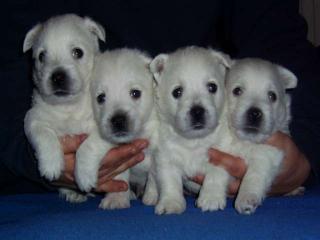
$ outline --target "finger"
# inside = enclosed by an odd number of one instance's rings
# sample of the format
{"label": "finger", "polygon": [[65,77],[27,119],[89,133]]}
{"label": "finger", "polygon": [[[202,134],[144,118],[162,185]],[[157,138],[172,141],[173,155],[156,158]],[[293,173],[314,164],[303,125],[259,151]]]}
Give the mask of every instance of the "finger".
{"label": "finger", "polygon": [[230,183],[228,189],[228,195],[231,196],[235,196],[238,192],[241,182],[239,179],[236,179]]}
{"label": "finger", "polygon": [[202,175],[198,175],[194,177],[193,176],[192,181],[193,181],[201,185],[202,185],[204,180],[204,176]]}
{"label": "finger", "polygon": [[98,185],[98,187],[96,189],[97,192],[116,192],[127,191],[128,187],[128,184],[126,182],[118,180],[110,180],[106,182],[105,182],[102,184]]}
{"label": "finger", "polygon": [[139,153],[115,169],[109,170],[111,169],[106,169],[99,171],[98,178],[99,176],[98,183],[99,184],[108,181],[129,168],[130,168],[143,160],[145,156],[144,153]]}
{"label": "finger", "polygon": [[75,164],[75,154],[65,154],[64,157],[64,171],[67,172],[72,172],[72,173],[74,172]]}
{"label": "finger", "polygon": [[209,149],[209,162],[213,163],[214,165],[221,166],[232,176],[236,178],[240,178],[241,179],[245,175],[247,167],[246,166],[245,162],[241,158],[232,156],[232,155],[225,153],[215,149]]}
{"label": "finger", "polygon": [[101,169],[104,168],[108,168],[112,167],[116,168],[120,166],[124,162],[131,158],[135,155],[140,152],[148,146],[148,141],[146,140],[138,139],[129,144],[122,145],[111,149],[106,155],[101,164]]}
{"label": "finger", "polygon": [[68,154],[64,155],[64,168],[61,174],[61,175],[57,181],[61,183],[68,184],[73,184],[75,183],[74,176],[74,171],[75,155],[73,154]]}
{"label": "finger", "polygon": [[66,135],[64,136],[59,139],[64,153],[67,154],[71,153],[75,153],[81,144],[87,137],[87,135],[85,134],[82,134],[78,135],[72,135],[74,136]]}

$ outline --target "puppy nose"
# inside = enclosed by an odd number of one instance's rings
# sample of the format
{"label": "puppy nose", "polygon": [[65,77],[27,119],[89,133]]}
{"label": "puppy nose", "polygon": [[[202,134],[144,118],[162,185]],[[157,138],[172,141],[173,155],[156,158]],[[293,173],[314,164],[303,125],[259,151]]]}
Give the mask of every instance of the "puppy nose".
{"label": "puppy nose", "polygon": [[127,115],[124,113],[117,113],[111,117],[110,122],[114,133],[115,132],[122,132],[127,131]]}
{"label": "puppy nose", "polygon": [[52,73],[51,78],[52,86],[54,90],[66,90],[67,86],[66,81],[66,75],[65,71],[61,70],[56,70],[56,71]]}
{"label": "puppy nose", "polygon": [[202,106],[198,105],[196,105],[192,107],[190,111],[190,114],[192,118],[198,120],[203,119],[205,111],[205,110]]}
{"label": "puppy nose", "polygon": [[247,116],[248,122],[250,125],[255,125],[259,124],[261,120],[263,115],[261,110],[260,109],[255,107],[251,107],[247,112]]}

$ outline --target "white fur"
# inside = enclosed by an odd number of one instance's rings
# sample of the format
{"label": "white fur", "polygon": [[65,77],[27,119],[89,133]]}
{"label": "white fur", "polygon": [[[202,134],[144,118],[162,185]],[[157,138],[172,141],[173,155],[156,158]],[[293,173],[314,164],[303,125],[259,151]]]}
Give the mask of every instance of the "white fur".
{"label": "white fur", "polygon": [[[149,179],[147,183],[146,190],[143,200],[146,204],[155,204],[157,200],[157,191],[153,177],[149,171],[152,164],[152,155],[156,142],[156,137],[157,121],[153,105],[153,83],[152,76],[148,68],[149,63],[151,60],[144,54],[137,50],[123,49],[108,51],[96,57],[95,65],[92,77],[91,93],[95,119],[97,124],[95,133],[91,134],[86,142],[82,144],[77,154],[77,162],[75,175],[78,184],[81,190],[88,191],[96,185],[98,169],[102,158],[109,149],[121,143],[129,142],[137,138],[147,138],[150,142],[149,148],[145,152],[145,160],[129,170],[115,177],[115,179],[120,179],[128,182],[132,182],[136,180],[144,185],[149,173]],[[104,209],[126,208],[130,206],[130,188],[128,191],[119,193],[108,193],[99,206]],[[119,113],[124,114],[127,118],[127,124],[128,128],[123,132],[114,131],[112,127],[112,119]],[[141,97],[135,100],[130,94],[133,89],[141,91]],[[104,101],[99,103],[98,100],[104,94]]]}
{"label": "white fur", "polygon": [[[282,67],[260,59],[252,59],[251,58],[236,61],[227,75],[226,83],[227,99],[227,117],[228,126],[235,141],[240,140],[239,144],[232,144],[233,148],[230,152],[242,157],[246,161],[248,168],[246,173],[243,179],[235,202],[235,206],[238,212],[244,214],[250,214],[254,212],[257,206],[261,204],[274,179],[280,170],[283,157],[282,151],[262,143],[276,131],[288,133],[289,129],[288,125],[291,117],[290,112],[290,96],[286,94],[286,90],[296,87],[297,83],[297,78],[288,70]],[[246,110],[252,106],[261,110],[262,114],[262,123],[255,132],[248,132],[244,130],[246,123]],[[277,101],[271,101],[267,94],[273,91],[277,97]],[[240,87],[243,93],[239,96],[235,96],[233,91],[236,87]]]}
{"label": "white fur", "polygon": [[[32,48],[35,65],[33,72],[33,79],[36,86],[33,96],[33,104],[31,109],[27,113],[25,117],[25,132],[30,142],[35,150],[39,165],[40,174],[50,180],[58,179],[64,167],[64,161],[62,149],[58,138],[65,135],[69,135],[85,133],[89,133],[93,127],[93,123],[90,97],[89,90],[89,78],[93,67],[94,59],[94,55],[99,52],[98,39],[99,38],[104,40],[104,31],[102,27],[90,19],[86,18],[82,18],[72,14],[67,14],[52,18],[45,22],[37,25],[28,32],[24,41],[23,50],[26,51]],[[68,88],[65,95],[58,96],[52,86],[52,74],[58,69],[62,69],[65,73],[68,79]],[[72,54],[73,48],[80,48],[84,53],[82,59],[75,59]],[[46,53],[41,62],[38,58],[41,52]],[[62,191],[62,194],[70,192],[68,191]],[[78,198],[72,197],[72,201]]]}
{"label": "white fur", "polygon": [[[159,151],[157,151],[156,162],[157,177],[160,190],[160,198],[155,210],[156,214],[163,214],[182,213],[185,209],[186,205],[182,190],[183,182],[186,178],[201,174],[205,174],[205,179],[196,203],[203,211],[223,209],[226,204],[226,190],[224,186],[228,183],[228,174],[222,169],[209,164],[207,150],[221,137],[216,134],[216,128],[219,124],[224,102],[224,81],[226,69],[229,65],[229,57],[217,51],[194,47],[188,47],[169,54],[159,54],[152,62],[150,67],[157,82],[156,94],[157,98],[157,104],[160,120]],[[193,106],[200,106],[205,109],[203,124],[195,122],[190,113]],[[182,97],[175,99],[172,94],[180,86],[183,90]],[[215,83],[218,90],[214,93],[209,93],[208,88],[208,83]]]}
{"label": "white fur", "polygon": [[[274,117],[267,117],[265,125],[273,125],[264,132],[266,138],[276,131],[281,130],[287,132],[290,115],[289,107],[290,103],[289,96],[285,94],[285,89],[295,87],[296,80],[293,74],[281,67],[273,65],[271,67],[266,63],[260,60],[249,60],[249,66],[239,69],[237,63],[232,66],[231,70],[228,74],[226,90],[224,88],[224,72],[221,66],[230,67],[218,59],[210,59],[210,51],[192,47],[180,50],[170,55],[162,54],[155,58],[151,64],[151,68],[158,83],[157,92],[161,131],[159,149],[156,159],[158,177],[160,189],[160,198],[155,210],[157,214],[182,213],[185,208],[185,201],[183,197],[182,188],[183,179],[199,174],[205,174],[205,179],[196,203],[203,211],[223,209],[226,204],[226,191],[230,180],[228,174],[222,169],[208,163],[207,151],[211,147],[224,151],[244,159],[248,165],[248,170],[242,182],[236,201],[236,208],[240,213],[249,214],[254,212],[265,196],[267,191],[280,168],[283,157],[283,152],[271,146],[259,143],[264,138],[258,137],[259,141],[252,142],[237,135],[237,131],[233,126],[232,118],[243,106],[232,104],[240,104],[239,100],[234,101],[230,95],[234,87],[241,82],[247,81],[243,89],[254,88],[242,105],[248,102],[260,103],[258,96],[263,98],[262,103],[266,106],[267,93],[270,89],[277,91],[279,103],[272,103],[276,106],[266,107],[266,114]],[[190,118],[188,110],[192,104],[199,104],[207,108],[208,126],[214,126],[213,128],[200,134],[194,134],[188,125]],[[207,93],[205,85],[213,79],[218,85],[218,90],[214,97]],[[184,91],[181,99],[174,99],[171,95],[176,86],[182,86]],[[227,98],[223,98],[226,91]],[[248,64],[244,60],[244,65]],[[271,75],[270,71],[276,75]],[[255,84],[255,80],[260,82]],[[221,91],[218,95],[219,88]],[[273,122],[269,122],[272,118]]]}

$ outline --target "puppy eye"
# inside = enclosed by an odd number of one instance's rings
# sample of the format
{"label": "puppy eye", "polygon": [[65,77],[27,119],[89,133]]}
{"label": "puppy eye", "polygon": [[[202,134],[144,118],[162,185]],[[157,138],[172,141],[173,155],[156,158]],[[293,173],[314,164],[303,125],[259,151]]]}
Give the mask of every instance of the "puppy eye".
{"label": "puppy eye", "polygon": [[136,89],[132,89],[130,92],[130,96],[134,99],[139,99],[141,96],[141,91]]}
{"label": "puppy eye", "polygon": [[216,93],[216,92],[218,88],[216,84],[214,83],[209,83],[207,84],[207,88],[210,94],[211,92],[212,94]]}
{"label": "puppy eye", "polygon": [[271,102],[275,102],[277,100],[277,96],[273,91],[269,91],[268,93],[268,97]]}
{"label": "puppy eye", "polygon": [[243,92],[243,90],[239,87],[237,87],[233,89],[233,95],[236,96],[240,96]]}
{"label": "puppy eye", "polygon": [[72,48],[72,54],[73,58],[77,59],[81,59],[83,57],[83,53],[84,54],[82,49],[78,48],[74,48],[73,50]]}
{"label": "puppy eye", "polygon": [[182,87],[178,87],[172,91],[172,93],[173,97],[177,99],[181,97],[183,92],[183,88]]}
{"label": "puppy eye", "polygon": [[42,50],[39,54],[38,58],[39,60],[39,62],[43,63],[44,61],[45,56],[45,52],[43,51]]}
{"label": "puppy eye", "polygon": [[98,95],[96,99],[98,104],[103,104],[105,101],[105,97],[106,97],[105,93],[102,93]]}

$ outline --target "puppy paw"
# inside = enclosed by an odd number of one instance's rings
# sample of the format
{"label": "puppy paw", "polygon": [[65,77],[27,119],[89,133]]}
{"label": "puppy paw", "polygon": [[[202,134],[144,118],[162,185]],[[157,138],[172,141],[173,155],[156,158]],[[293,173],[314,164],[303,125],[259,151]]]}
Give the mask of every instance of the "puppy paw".
{"label": "puppy paw", "polygon": [[284,195],[285,196],[293,196],[304,195],[305,191],[305,187],[301,186],[299,187],[298,187],[292,191]]}
{"label": "puppy paw", "polygon": [[245,215],[253,214],[258,206],[261,204],[262,200],[262,198],[257,195],[253,193],[249,193],[245,194],[239,194],[237,198],[236,197],[235,206],[236,210],[241,214],[247,214]]}
{"label": "puppy paw", "polygon": [[49,157],[45,160],[41,160],[44,159],[40,157],[38,163],[39,161],[39,170],[41,175],[50,181],[57,180],[60,176],[63,169],[63,161],[62,157],[58,156],[52,156],[50,157]]}
{"label": "puppy paw", "polygon": [[[97,187],[96,186],[97,181],[98,177],[98,169],[95,168],[93,164],[89,164],[80,160],[82,160],[82,158],[78,158],[79,155],[77,155],[77,159],[75,171],[75,179],[78,186],[81,191],[88,192],[93,188]],[[77,160],[80,159],[79,161]]]}
{"label": "puppy paw", "polygon": [[208,193],[204,194],[200,194],[196,202],[197,207],[201,208],[202,211],[212,211],[223,210],[226,206],[226,197],[222,195],[223,196],[217,196],[219,195],[214,196],[211,194]]}
{"label": "puppy paw", "polygon": [[77,192],[70,189],[66,189],[62,188],[63,189],[59,189],[59,191],[60,197],[64,198],[67,202],[74,203],[81,203],[87,201],[87,196],[83,194]]}
{"label": "puppy paw", "polygon": [[155,213],[159,215],[166,214],[180,214],[185,211],[186,207],[186,202],[184,198],[182,198],[184,197],[175,199],[171,198],[165,198],[160,200],[155,209]]}
{"label": "puppy paw", "polygon": [[93,174],[86,174],[88,175],[81,174],[81,177],[76,177],[76,182],[78,186],[81,191],[88,192],[93,188],[95,188],[97,180],[97,174],[95,173],[91,173]]}
{"label": "puppy paw", "polygon": [[99,207],[103,209],[110,209],[108,210],[115,209],[120,209],[129,208],[130,206],[130,199],[127,193],[125,192],[118,192],[116,193],[108,193],[106,197],[102,199],[101,203],[100,203]]}
{"label": "puppy paw", "polygon": [[145,205],[152,206],[156,205],[158,201],[158,196],[157,191],[148,191],[150,192],[145,192],[145,194],[143,196],[142,201]]}

